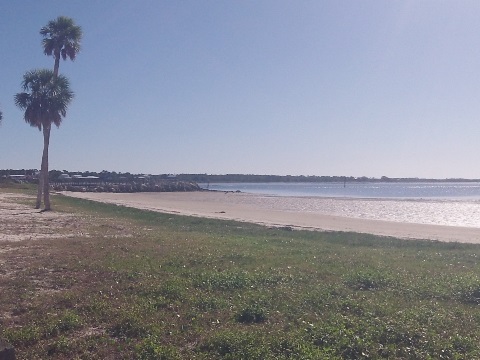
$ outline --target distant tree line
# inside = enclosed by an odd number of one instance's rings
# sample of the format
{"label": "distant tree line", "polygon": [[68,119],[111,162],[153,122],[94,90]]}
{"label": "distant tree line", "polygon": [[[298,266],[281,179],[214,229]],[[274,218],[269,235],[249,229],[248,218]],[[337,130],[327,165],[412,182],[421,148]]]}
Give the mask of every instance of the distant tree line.
{"label": "distant tree line", "polygon": [[357,179],[353,177],[335,176],[302,176],[304,175],[296,176],[288,175],[284,176],[276,175],[264,175],[242,174],[229,174],[219,175],[197,174],[178,174],[177,179],[185,181],[193,181],[199,183],[216,183],[233,182],[231,183],[240,182],[260,183],[267,182],[283,182],[287,183],[292,182],[333,182],[354,181]]}
{"label": "distant tree line", "polygon": [[452,179],[432,179],[410,178],[391,178],[384,176],[380,178],[369,177],[337,176],[307,176],[299,175],[300,176],[289,175],[284,176],[274,175],[233,174],[215,175],[201,174],[180,174],[176,176],[178,180],[187,181],[191,181],[199,183],[217,183],[240,182],[258,183],[273,182],[296,183],[302,182],[306,183],[313,182],[346,182],[350,183],[355,182],[430,182],[465,181],[480,181],[480,179],[462,179],[458,178]]}
{"label": "distant tree line", "polygon": [[[155,175],[135,174],[128,172],[123,173],[123,172],[108,171],[104,170],[100,172],[90,171],[78,171],[56,170],[49,170],[49,180],[54,182],[57,181],[62,174],[68,174],[69,176],[78,175],[82,177],[86,177],[93,176],[98,177],[100,181],[118,183],[126,182],[130,182],[142,179],[155,181],[158,180],[165,180],[172,179],[179,180],[176,176],[168,174]],[[25,175],[32,179],[38,178],[39,172],[37,169],[0,169],[0,178],[6,178],[12,175]]]}
{"label": "distant tree line", "polygon": [[[139,174],[121,173],[105,171],[99,172],[87,171],[79,172],[81,171],[74,172],[55,170],[49,170],[49,177],[50,181],[56,181],[61,174],[75,175],[79,175],[83,177],[91,176],[95,176],[99,178],[104,181],[118,182],[123,181],[131,181],[140,176]],[[38,170],[34,169],[2,169],[0,172],[0,178],[4,178],[13,175],[24,175],[33,177],[38,176]]]}
{"label": "distant tree line", "polygon": [[[372,177],[334,176],[302,176],[288,175],[284,176],[276,175],[232,174],[217,175],[203,174],[180,174],[176,175],[166,174],[151,175],[117,172],[104,170],[100,172],[89,171],[85,171],[49,170],[49,180],[56,182],[61,174],[75,175],[79,175],[83,177],[92,176],[98,177],[100,181],[117,183],[137,181],[143,179],[152,181],[163,180],[173,180],[200,183],[227,183],[242,182],[257,183],[274,182],[295,183],[302,182],[306,183],[319,182],[345,182],[349,183],[380,182],[389,182],[393,183],[398,182],[479,182],[480,179],[464,179],[460,178],[438,179],[414,178],[392,178],[384,176],[377,178]],[[4,169],[0,171],[0,178],[4,178],[10,175],[25,175],[33,177],[39,172],[35,169]]]}

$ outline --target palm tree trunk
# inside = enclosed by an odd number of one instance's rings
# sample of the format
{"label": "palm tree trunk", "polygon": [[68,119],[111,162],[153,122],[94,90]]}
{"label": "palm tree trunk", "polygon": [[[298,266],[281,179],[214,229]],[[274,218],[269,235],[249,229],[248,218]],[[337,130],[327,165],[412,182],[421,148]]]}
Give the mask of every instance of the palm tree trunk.
{"label": "palm tree trunk", "polygon": [[38,180],[37,197],[35,209],[41,209],[43,191],[44,185],[45,164],[44,157],[45,159],[45,145],[44,147],[44,152],[43,150],[41,165]]}
{"label": "palm tree trunk", "polygon": [[45,211],[51,210],[49,194],[49,179],[48,162],[48,158],[49,142],[51,130],[51,124],[47,124],[49,125],[43,126],[44,146],[42,160],[43,174],[42,172],[43,182],[44,206]]}
{"label": "palm tree trunk", "polygon": [[43,157],[42,155],[42,160],[41,167],[38,179],[38,183],[37,196],[36,204],[35,208],[38,209],[41,207],[42,196],[43,192],[43,186],[44,170]]}
{"label": "palm tree trunk", "polygon": [[55,51],[54,56],[55,60],[54,65],[54,79],[57,78],[59,70],[60,56],[60,51]]}
{"label": "palm tree trunk", "polygon": [[[49,192],[49,182],[48,159],[48,152],[50,135],[51,127],[51,123],[47,127],[43,126],[44,142],[44,146],[42,160],[41,171],[38,191],[37,194],[37,207],[35,208],[40,208],[41,204],[42,192],[43,190],[44,200],[44,206],[47,211],[51,209],[50,203]],[[54,63],[54,70],[53,79],[57,78],[59,70],[60,56],[60,52],[59,50],[54,53],[55,62]]]}
{"label": "palm tree trunk", "polygon": [[[37,198],[36,207],[37,209],[41,207],[42,194],[43,192],[45,210],[50,210],[51,208],[49,194],[49,182],[48,159],[48,152],[50,135],[51,129],[50,123],[48,126],[43,126],[44,146],[42,158],[41,169],[39,179],[39,184],[37,192]],[[55,58],[54,67],[54,79],[56,79],[58,75],[59,70],[60,56],[60,51],[55,51],[54,58]]]}

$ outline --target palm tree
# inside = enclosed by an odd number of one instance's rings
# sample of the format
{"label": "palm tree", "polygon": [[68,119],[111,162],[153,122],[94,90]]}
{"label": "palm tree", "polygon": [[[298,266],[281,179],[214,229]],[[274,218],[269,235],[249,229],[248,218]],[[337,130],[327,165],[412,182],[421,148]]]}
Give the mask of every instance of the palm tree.
{"label": "palm tree", "polygon": [[[57,19],[49,21],[47,25],[41,28],[40,33],[43,37],[42,43],[45,56],[46,55],[54,57],[54,79],[58,76],[60,60],[61,57],[65,60],[69,58],[73,61],[80,50],[80,45],[82,37],[82,31],[81,27],[76,25],[73,19],[63,16],[59,16]],[[48,171],[41,167],[39,181],[39,183],[44,182],[48,182]],[[43,186],[39,186],[37,194],[37,204],[40,206],[42,196]]]}
{"label": "palm tree", "polygon": [[[24,111],[24,120],[30,125],[37,128],[43,132],[44,144],[42,159],[42,171],[39,180],[39,188],[43,187],[44,199],[44,210],[50,210],[48,170],[48,152],[51,128],[52,123],[59,127],[63,118],[66,116],[68,106],[72,100],[74,95],[70,88],[68,79],[62,75],[55,77],[53,71],[46,69],[28,71],[23,77],[22,88],[24,92],[15,95],[15,104]],[[41,204],[41,198],[37,199],[36,208],[40,208]]]}
{"label": "palm tree", "polygon": [[64,16],[60,16],[55,20],[49,21],[47,25],[41,28],[40,33],[43,37],[42,43],[45,55],[53,56],[55,60],[54,67],[54,77],[58,76],[60,57],[66,60],[68,56],[73,61],[80,50],[80,45],[82,37],[82,31],[81,27],[76,25],[73,19]]}

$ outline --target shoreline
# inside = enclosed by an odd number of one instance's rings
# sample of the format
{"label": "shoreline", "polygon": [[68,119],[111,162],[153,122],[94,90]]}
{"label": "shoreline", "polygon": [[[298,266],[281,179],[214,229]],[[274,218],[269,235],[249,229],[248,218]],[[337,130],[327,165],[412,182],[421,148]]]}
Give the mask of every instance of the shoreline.
{"label": "shoreline", "polygon": [[261,196],[253,194],[212,191],[199,191],[201,192],[147,193],[80,193],[60,192],[60,194],[73,197],[147,210],[173,214],[254,223],[267,226],[319,231],[332,231],[366,233],[375,235],[407,239],[418,239],[433,240],[445,242],[480,243],[480,228],[442,225],[436,225],[367,219],[325,214],[298,210],[292,211],[262,207],[258,200]]}

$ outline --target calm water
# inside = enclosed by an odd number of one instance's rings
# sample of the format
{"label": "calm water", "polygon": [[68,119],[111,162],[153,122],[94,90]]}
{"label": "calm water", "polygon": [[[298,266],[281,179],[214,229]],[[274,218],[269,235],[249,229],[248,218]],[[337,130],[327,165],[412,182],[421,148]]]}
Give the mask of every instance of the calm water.
{"label": "calm water", "polygon": [[[385,183],[351,184],[347,183],[345,188],[343,183],[243,183],[212,183],[208,185],[209,190],[230,191],[239,191],[246,193],[255,194],[245,200],[267,209],[274,209],[282,211],[305,212],[349,217],[412,223],[470,227],[480,228],[480,183],[403,183],[399,184]],[[207,184],[201,184],[202,187],[207,188]]]}
{"label": "calm water", "polygon": [[209,188],[210,190],[229,191],[239,191],[248,193],[281,196],[291,196],[357,198],[363,198],[382,199],[386,198],[407,199],[441,199],[450,200],[454,199],[461,200],[480,200],[480,183],[476,182],[472,183],[455,183],[450,183],[345,183],[345,187],[343,183],[221,183],[199,184],[204,188]]}

